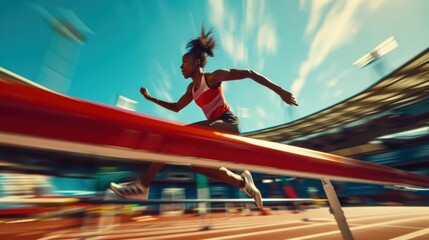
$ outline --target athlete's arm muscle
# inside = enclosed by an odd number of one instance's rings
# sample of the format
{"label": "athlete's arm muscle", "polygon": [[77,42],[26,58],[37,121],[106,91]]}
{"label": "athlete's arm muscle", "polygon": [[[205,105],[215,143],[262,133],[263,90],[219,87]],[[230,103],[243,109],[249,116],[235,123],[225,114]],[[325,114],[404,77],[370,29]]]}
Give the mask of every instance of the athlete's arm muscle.
{"label": "athlete's arm muscle", "polygon": [[211,87],[216,86],[221,82],[224,81],[239,80],[249,78],[262,85],[270,89],[279,95],[286,103],[290,105],[294,105],[298,106],[294,98],[291,93],[285,90],[276,84],[274,83],[264,76],[252,70],[236,69],[231,69],[227,70],[225,69],[221,69],[213,72],[207,75],[207,82]]}
{"label": "athlete's arm muscle", "polygon": [[191,90],[193,84],[191,83],[188,87],[184,95],[176,102],[169,102],[165,101],[152,97],[149,93],[147,89],[142,87],[140,90],[141,94],[148,100],[161,106],[169,110],[176,112],[178,112],[188,105],[193,99],[192,93]]}

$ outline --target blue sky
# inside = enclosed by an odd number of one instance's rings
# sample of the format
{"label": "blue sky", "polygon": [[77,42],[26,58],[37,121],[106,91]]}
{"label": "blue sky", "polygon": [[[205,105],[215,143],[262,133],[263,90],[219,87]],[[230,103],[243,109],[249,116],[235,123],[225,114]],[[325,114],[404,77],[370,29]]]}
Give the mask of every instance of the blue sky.
{"label": "blue sky", "polygon": [[[183,78],[180,72],[181,58],[187,42],[198,35],[202,22],[208,28],[213,27],[217,44],[214,58],[209,58],[205,71],[211,71],[221,68],[242,68],[255,70],[293,93],[297,98],[300,107],[287,107],[276,94],[249,79],[224,83],[226,99],[232,108],[240,117],[242,131],[246,132],[290,122],[326,108],[364,90],[383,76],[397,68],[429,46],[429,15],[429,1],[423,0],[268,0],[264,1],[214,0],[125,0],[93,0],[89,1],[77,0],[34,1],[0,0],[0,66],[36,82],[44,84],[41,73],[49,60],[51,48],[55,48],[68,56],[73,65],[61,64],[70,83],[63,91],[72,96],[109,105],[115,105],[118,94],[137,101],[137,112],[185,123],[195,122],[205,119],[201,110],[193,103],[179,113],[171,112],[144,100],[139,93],[140,86],[145,86],[154,97],[169,101],[176,101],[182,96],[190,80]],[[84,45],[57,44],[60,38],[28,3],[39,5],[54,15],[61,8],[71,10],[91,30]],[[394,36],[400,45],[380,60],[362,69],[357,69],[352,63],[390,36]]]}

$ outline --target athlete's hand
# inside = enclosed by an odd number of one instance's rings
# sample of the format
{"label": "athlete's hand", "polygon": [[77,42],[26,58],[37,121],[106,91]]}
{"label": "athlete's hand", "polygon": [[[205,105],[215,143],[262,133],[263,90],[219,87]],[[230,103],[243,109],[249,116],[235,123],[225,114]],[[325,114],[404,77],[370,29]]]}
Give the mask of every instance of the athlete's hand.
{"label": "athlete's hand", "polygon": [[279,95],[282,99],[285,102],[289,105],[294,106],[298,106],[298,105],[295,99],[291,93],[285,90],[283,90]]}
{"label": "athlete's hand", "polygon": [[151,97],[147,89],[143,87],[140,88],[140,93],[147,99],[149,99]]}

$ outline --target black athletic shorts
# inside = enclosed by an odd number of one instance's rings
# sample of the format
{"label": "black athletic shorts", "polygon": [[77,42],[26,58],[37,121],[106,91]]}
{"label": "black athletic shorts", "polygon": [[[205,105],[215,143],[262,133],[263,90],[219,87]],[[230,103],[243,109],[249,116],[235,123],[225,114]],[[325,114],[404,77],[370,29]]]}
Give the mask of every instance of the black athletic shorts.
{"label": "black athletic shorts", "polygon": [[232,124],[237,126],[238,128],[239,124],[239,121],[238,117],[231,111],[229,110],[227,111],[220,116],[217,120],[224,120],[224,121]]}
{"label": "black athletic shorts", "polygon": [[[221,115],[221,116],[214,120],[206,120],[198,122],[189,125],[201,126],[208,127],[208,128],[217,129],[226,132],[234,133],[235,134],[239,134],[240,132],[239,123],[239,119],[230,111],[226,111],[226,112]],[[236,127],[236,131],[232,129],[228,130],[223,128],[222,126],[218,126],[214,123],[221,120],[225,123],[231,124],[235,129]]]}

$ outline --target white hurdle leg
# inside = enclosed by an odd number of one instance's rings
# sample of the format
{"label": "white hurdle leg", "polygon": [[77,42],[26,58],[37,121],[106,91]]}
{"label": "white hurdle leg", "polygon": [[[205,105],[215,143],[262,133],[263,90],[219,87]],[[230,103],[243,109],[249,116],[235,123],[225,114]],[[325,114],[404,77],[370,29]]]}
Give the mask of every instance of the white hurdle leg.
{"label": "white hurdle leg", "polygon": [[332,212],[331,212],[334,216],[340,231],[342,235],[344,240],[352,240],[354,239],[349,227],[343,211],[340,204],[335,191],[329,179],[325,178],[321,178],[322,183],[329,202],[330,207]]}

